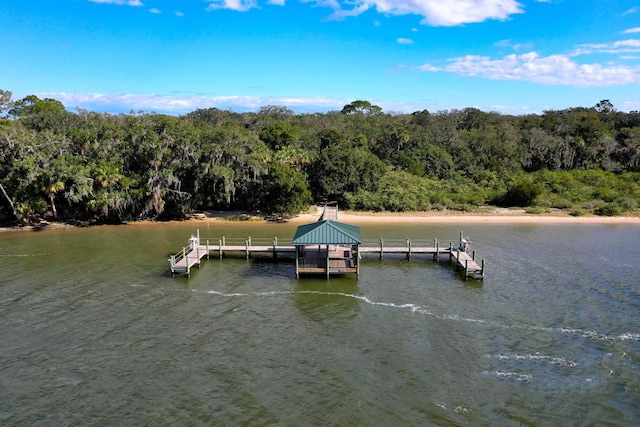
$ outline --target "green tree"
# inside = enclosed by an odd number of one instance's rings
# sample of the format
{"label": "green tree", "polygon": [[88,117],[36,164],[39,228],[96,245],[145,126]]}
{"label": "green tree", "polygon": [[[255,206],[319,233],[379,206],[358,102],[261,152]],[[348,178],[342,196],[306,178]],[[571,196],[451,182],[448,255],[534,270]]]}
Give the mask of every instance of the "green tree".
{"label": "green tree", "polygon": [[511,206],[526,207],[531,206],[542,192],[542,188],[537,184],[528,179],[522,179],[517,181],[512,185],[508,189],[502,200],[502,204],[506,206]]}
{"label": "green tree", "polygon": [[34,95],[30,95],[22,99],[12,103],[12,107],[8,112],[9,115],[24,122],[26,126],[35,130],[40,131],[48,130],[56,132],[62,132],[70,115],[65,109],[64,105],[60,101],[50,98],[41,99]]}
{"label": "green tree", "polygon": [[382,114],[382,108],[376,105],[372,105],[369,101],[360,100],[356,100],[351,103],[344,106],[341,112],[348,115],[358,114],[371,115]]}
{"label": "green tree", "polygon": [[259,133],[259,138],[273,150],[279,150],[293,145],[298,140],[298,131],[288,122],[277,121],[269,124]]}
{"label": "green tree", "polygon": [[262,177],[262,184],[259,188],[259,194],[257,207],[268,214],[287,215],[293,215],[307,209],[312,200],[311,193],[308,186],[305,174],[292,168],[291,166],[282,164],[275,163],[270,166],[269,172]]}
{"label": "green tree", "polygon": [[310,166],[310,180],[316,197],[326,196],[343,201],[345,193],[353,193],[360,190],[375,191],[380,177],[384,174],[386,168],[383,162],[368,150],[364,148],[353,148],[344,145],[340,145],[323,150],[318,159]]}

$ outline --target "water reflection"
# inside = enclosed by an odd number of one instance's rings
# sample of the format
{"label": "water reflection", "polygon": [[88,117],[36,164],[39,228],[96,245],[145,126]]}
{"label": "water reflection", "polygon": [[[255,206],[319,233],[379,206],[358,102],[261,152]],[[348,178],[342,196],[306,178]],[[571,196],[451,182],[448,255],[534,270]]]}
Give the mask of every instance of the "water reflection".
{"label": "water reflection", "polygon": [[317,322],[322,322],[333,319],[348,319],[357,316],[360,311],[360,301],[355,297],[358,292],[358,281],[352,274],[344,277],[332,277],[332,279],[307,277],[296,281],[294,288],[294,302],[296,307],[302,315],[311,320]]}

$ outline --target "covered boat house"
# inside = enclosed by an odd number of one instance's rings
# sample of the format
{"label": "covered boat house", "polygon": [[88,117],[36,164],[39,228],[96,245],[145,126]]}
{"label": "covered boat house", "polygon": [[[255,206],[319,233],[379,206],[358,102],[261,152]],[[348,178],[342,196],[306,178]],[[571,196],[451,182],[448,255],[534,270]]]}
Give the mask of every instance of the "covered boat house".
{"label": "covered boat house", "polygon": [[320,221],[298,227],[292,242],[295,247],[296,271],[296,278],[303,274],[323,274],[328,278],[333,274],[355,274],[359,277],[359,262],[360,256],[359,247],[362,242],[359,227],[329,219],[321,219]]}

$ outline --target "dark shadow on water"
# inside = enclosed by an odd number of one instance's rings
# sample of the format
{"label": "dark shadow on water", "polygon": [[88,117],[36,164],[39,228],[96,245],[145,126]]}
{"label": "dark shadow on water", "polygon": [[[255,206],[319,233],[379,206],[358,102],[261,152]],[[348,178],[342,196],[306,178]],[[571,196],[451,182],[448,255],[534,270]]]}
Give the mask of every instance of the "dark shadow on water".
{"label": "dark shadow on water", "polygon": [[358,281],[353,274],[343,276],[333,276],[329,279],[306,276],[297,280],[294,289],[294,295],[295,305],[305,317],[315,322],[323,322],[338,319],[355,318],[360,311],[360,306]]}

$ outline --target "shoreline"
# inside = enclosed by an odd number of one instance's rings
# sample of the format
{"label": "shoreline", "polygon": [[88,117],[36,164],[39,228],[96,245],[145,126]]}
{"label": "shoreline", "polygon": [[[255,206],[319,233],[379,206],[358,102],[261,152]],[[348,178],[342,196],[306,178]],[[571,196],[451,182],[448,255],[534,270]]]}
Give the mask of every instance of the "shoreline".
{"label": "shoreline", "polygon": [[[367,224],[408,224],[412,223],[425,224],[565,224],[640,224],[640,217],[626,216],[614,216],[608,217],[591,215],[579,216],[572,216],[564,212],[558,212],[550,214],[528,214],[523,211],[503,210],[497,210],[484,213],[443,212],[439,211],[394,213],[384,212],[339,211],[338,220],[345,223],[352,223],[356,225]],[[236,223],[244,222],[230,219],[246,215],[248,222],[256,223],[261,222],[267,224],[271,222],[261,217],[238,211],[209,211],[197,214],[185,220],[157,221],[148,220],[128,222],[114,225],[130,226],[144,225],[164,225],[188,223],[196,224],[209,222]],[[44,222],[39,226],[9,227],[0,227],[0,233],[7,232],[40,231],[51,229],[73,229],[81,227],[65,223],[49,222]],[[293,224],[303,224],[315,222],[319,219],[322,213],[322,208],[316,208],[315,212],[308,212],[297,215],[282,222]]]}
{"label": "shoreline", "polygon": [[[338,217],[340,221],[348,223],[352,222],[356,224],[369,223],[379,223],[386,224],[399,223],[406,224],[411,223],[430,224],[516,224],[520,223],[525,224],[640,224],[640,217],[610,217],[588,216],[575,217],[568,215],[544,215],[522,214],[480,214],[474,213],[462,214],[415,213],[394,215],[395,214],[373,214],[357,212],[341,212]],[[315,221],[320,216],[311,214],[305,214],[288,221],[294,223],[303,223]]]}

